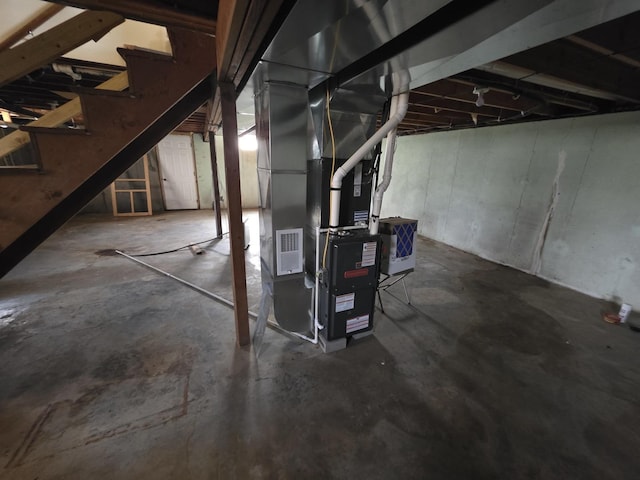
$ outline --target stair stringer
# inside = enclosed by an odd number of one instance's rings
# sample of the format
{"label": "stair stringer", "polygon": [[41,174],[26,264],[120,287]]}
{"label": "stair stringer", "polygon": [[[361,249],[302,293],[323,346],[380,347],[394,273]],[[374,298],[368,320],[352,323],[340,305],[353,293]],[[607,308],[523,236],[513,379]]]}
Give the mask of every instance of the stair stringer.
{"label": "stair stringer", "polygon": [[[208,97],[198,98],[204,90],[210,95],[212,82],[209,76],[215,68],[215,39],[207,35],[188,31],[174,30],[170,34],[175,54],[168,62],[166,58],[155,60],[158,54],[134,51],[130,55],[124,54],[129,68],[137,73],[130,78],[131,95],[112,95],[108,92],[80,93],[87,126],[87,131],[41,128],[33,127],[29,128],[42,168],[38,173],[7,174],[0,176],[0,190],[5,194],[0,209],[0,278],[9,270],[132,164],[206,101]],[[158,123],[162,122],[173,127],[168,130]],[[195,97],[200,102],[191,107]],[[143,68],[147,73],[146,77],[140,74]],[[144,135],[149,129],[153,130],[151,135]],[[117,158],[117,166],[109,165]],[[138,156],[128,156],[140,150]],[[97,180],[96,174],[104,175]],[[82,194],[73,193],[80,189]]]}

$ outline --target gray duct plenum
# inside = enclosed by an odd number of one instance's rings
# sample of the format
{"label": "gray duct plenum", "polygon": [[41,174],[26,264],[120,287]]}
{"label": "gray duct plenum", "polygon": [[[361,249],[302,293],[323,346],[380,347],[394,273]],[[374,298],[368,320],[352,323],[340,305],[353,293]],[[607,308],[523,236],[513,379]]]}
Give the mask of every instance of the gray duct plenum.
{"label": "gray duct plenum", "polygon": [[261,66],[262,70],[255,76],[255,91],[256,133],[258,140],[258,174],[260,195],[261,263],[262,281],[271,287],[274,315],[280,326],[291,332],[309,332],[312,327],[312,290],[305,285],[305,272],[277,276],[275,242],[277,231],[304,227],[306,216],[306,186],[308,93],[305,86],[284,83],[272,80],[274,71],[267,71],[267,66]]}

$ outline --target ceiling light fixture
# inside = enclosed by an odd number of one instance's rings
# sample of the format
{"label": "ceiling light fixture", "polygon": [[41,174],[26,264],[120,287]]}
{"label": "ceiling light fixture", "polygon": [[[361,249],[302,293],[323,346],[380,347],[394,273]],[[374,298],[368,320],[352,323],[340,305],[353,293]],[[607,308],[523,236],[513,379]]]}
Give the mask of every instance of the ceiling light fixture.
{"label": "ceiling light fixture", "polygon": [[487,87],[481,87],[475,86],[473,90],[473,94],[476,94],[478,97],[475,103],[476,107],[481,107],[485,105],[484,94],[485,94],[491,90]]}

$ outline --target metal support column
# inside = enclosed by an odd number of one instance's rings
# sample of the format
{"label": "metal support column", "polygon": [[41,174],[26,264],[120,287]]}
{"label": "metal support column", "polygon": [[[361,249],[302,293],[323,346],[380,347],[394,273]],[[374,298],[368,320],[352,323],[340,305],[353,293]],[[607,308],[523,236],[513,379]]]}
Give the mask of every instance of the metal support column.
{"label": "metal support column", "polygon": [[248,317],[248,307],[244,250],[244,227],[242,217],[237,123],[236,112],[236,97],[234,84],[230,82],[219,82],[221,101],[224,148],[224,158],[226,178],[229,225],[229,234],[231,250],[233,289],[237,342],[239,346],[249,345],[250,337]]}

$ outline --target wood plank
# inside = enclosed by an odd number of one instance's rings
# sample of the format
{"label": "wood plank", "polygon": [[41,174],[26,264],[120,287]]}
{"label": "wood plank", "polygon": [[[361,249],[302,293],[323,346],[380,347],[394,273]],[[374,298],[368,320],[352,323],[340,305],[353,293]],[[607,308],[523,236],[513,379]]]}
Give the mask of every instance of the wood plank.
{"label": "wood plank", "polygon": [[14,29],[13,31],[4,41],[0,42],[0,52],[12,47],[26,36],[33,30],[39,27],[48,20],[61,11],[65,7],[62,5],[48,5],[34,17],[29,19],[21,25]]}
{"label": "wood plank", "polygon": [[[220,0],[218,10],[217,54],[218,58],[218,80],[234,83],[237,93],[241,89],[269,42],[271,36],[275,34],[278,20],[283,19],[296,2],[292,0]],[[219,96],[215,96],[208,110],[205,125],[206,131],[215,131],[221,122],[222,116]]]}
{"label": "wood plank", "polygon": [[[246,40],[246,47],[242,56],[237,60],[239,67],[234,77],[234,82],[237,91],[244,86],[243,84],[249,77],[255,68],[257,61],[263,53],[271,39],[280,27],[282,23],[295,4],[295,0],[263,0],[262,2],[254,1],[247,15],[246,26],[243,30],[243,34],[239,40],[239,42],[242,46]],[[245,35],[246,31],[250,35]]]}
{"label": "wood plank", "polygon": [[236,101],[235,85],[230,82],[219,82],[221,101],[223,125],[224,151],[229,223],[229,234],[231,249],[234,308],[237,342],[239,346],[249,345],[250,339],[248,316],[248,308],[244,243],[244,227],[242,217],[238,141],[237,132]]}
{"label": "wood plank", "polygon": [[238,40],[241,34],[245,18],[251,2],[251,0],[220,0],[218,9],[216,41],[217,65],[217,77],[219,81],[226,82],[233,82],[231,63],[236,49],[240,52],[246,47],[242,45],[238,45]]}
{"label": "wood plank", "polygon": [[[418,96],[423,95],[445,99],[475,105],[478,96],[473,93],[474,85],[476,84],[454,78],[450,78],[437,81],[417,88],[412,90],[410,100],[415,103],[426,103],[417,99]],[[526,111],[538,107],[540,103],[522,96],[516,100],[513,97],[513,93],[501,91],[493,87],[488,93],[484,95],[486,107],[517,111]]]}
{"label": "wood plank", "polygon": [[48,0],[48,1],[90,10],[105,10],[119,14],[130,19],[163,26],[183,28],[209,34],[216,34],[216,20],[212,17],[190,12],[183,11],[157,1],[143,0],[111,0],[107,1],[101,0]]}
{"label": "wood plank", "polygon": [[609,57],[566,40],[557,40],[502,59],[501,62],[536,72],[545,74],[590,89],[603,91],[630,102],[640,103],[640,93],[637,88],[640,83],[640,71],[634,66],[619,62]]}
{"label": "wood plank", "polygon": [[[145,178],[139,179],[119,177],[112,182],[110,186],[111,191],[112,209],[113,216],[149,216],[153,214],[152,209],[149,175],[148,156],[146,153],[142,159]],[[118,210],[117,193],[129,193],[130,212],[121,212]],[[135,211],[135,202],[134,193],[145,193],[147,205],[147,209],[143,211]],[[145,188],[117,188],[117,182],[144,182]]]}
{"label": "wood plank", "polygon": [[221,123],[221,117],[220,98],[219,91],[220,90],[216,89],[216,93],[212,99],[208,102],[207,109],[207,114],[204,127],[206,135],[210,132],[216,132],[219,127]]}
{"label": "wood plank", "polygon": [[[80,100],[77,98],[66,103],[54,110],[44,115],[37,120],[28,124],[28,126],[45,127],[57,127],[74,117],[80,115],[82,111]],[[28,132],[18,130],[13,132],[0,140],[0,158],[5,156],[21,148],[30,142],[30,137]],[[98,89],[120,91],[125,90],[128,86],[128,80],[127,71],[120,73],[96,87]]]}
{"label": "wood plank", "polygon": [[[253,56],[249,50],[253,42],[252,41],[258,32],[257,30],[264,23],[263,14],[267,0],[251,0],[248,5],[243,19],[243,23],[234,42],[236,46],[232,55],[228,73],[229,79],[234,83],[236,90],[239,84],[240,78],[244,73],[239,71],[242,64],[246,61],[251,61]],[[275,5],[279,5],[280,0],[270,0]],[[246,58],[251,55],[251,58]]]}
{"label": "wood plank", "polygon": [[32,72],[43,65],[47,64],[92,39],[96,40],[124,21],[122,16],[108,12],[84,12],[61,24],[13,48],[0,52],[0,63],[3,67],[0,71],[0,86],[5,85]]}
{"label": "wood plank", "polygon": [[215,143],[215,136],[210,136],[209,141],[212,173],[213,187],[213,208],[216,221],[216,237],[220,240],[222,237],[222,222],[220,198],[219,180],[218,171],[217,155]]}

